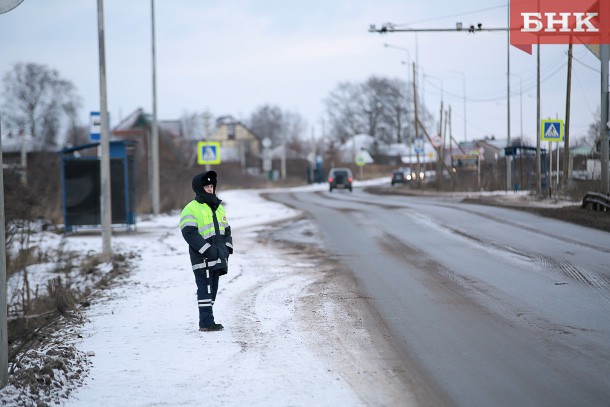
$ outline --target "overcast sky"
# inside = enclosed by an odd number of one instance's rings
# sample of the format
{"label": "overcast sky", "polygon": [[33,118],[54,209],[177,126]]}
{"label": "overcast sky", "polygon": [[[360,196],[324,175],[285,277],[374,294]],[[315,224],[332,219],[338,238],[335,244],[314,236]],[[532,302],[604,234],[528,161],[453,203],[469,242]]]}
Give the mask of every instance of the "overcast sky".
{"label": "overcast sky", "polygon": [[[504,139],[507,134],[507,103],[506,99],[507,43],[506,33],[394,33],[383,35],[368,32],[369,25],[389,22],[414,28],[451,28],[460,20],[466,25],[481,22],[484,27],[507,27],[507,1],[475,0],[460,2],[449,0],[323,0],[294,1],[216,0],[155,0],[158,114],[160,119],[179,119],[183,113],[208,109],[216,116],[229,114],[246,121],[254,110],[264,104],[272,104],[301,114],[319,137],[325,112],[324,100],[340,81],[362,82],[372,75],[406,79],[408,72],[402,61],[417,59],[426,79],[419,82],[427,107],[438,119],[442,87],[445,104],[452,105],[454,137],[464,140],[464,77],[466,82],[467,139],[492,135]],[[99,78],[96,0],[25,0],[18,8],[0,16],[0,77],[18,62],[36,62],[58,70],[62,77],[73,82],[83,100],[82,123],[87,125],[90,111],[99,110]],[[138,107],[152,112],[151,2],[147,0],[104,0],[105,15],[108,103],[112,126]],[[511,48],[512,97],[511,102],[511,135],[516,138],[521,132],[521,122],[527,138],[535,144],[536,120],[536,47],[532,56]],[[600,103],[599,61],[581,44],[574,51],[572,99],[572,136],[585,134]],[[565,112],[567,45],[543,45],[542,50],[542,117],[564,118]],[[520,82],[523,86],[523,112],[521,116]],[[409,51],[384,47],[385,42]]]}

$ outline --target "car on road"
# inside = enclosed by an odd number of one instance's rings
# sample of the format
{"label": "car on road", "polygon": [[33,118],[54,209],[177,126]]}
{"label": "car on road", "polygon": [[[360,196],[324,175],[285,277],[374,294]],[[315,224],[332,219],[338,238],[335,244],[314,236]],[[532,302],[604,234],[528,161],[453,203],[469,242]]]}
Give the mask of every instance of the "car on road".
{"label": "car on road", "polygon": [[331,168],[328,175],[329,191],[331,192],[337,188],[348,189],[351,193],[352,189],[353,176],[350,168]]}
{"label": "car on road", "polygon": [[419,172],[419,174],[415,171],[408,167],[401,167],[396,170],[392,173],[391,180],[391,185],[393,186],[396,184],[406,184],[417,181],[419,177],[419,179],[424,181],[425,175],[424,171]]}
{"label": "car on road", "polygon": [[397,170],[396,170],[392,173],[391,180],[391,185],[393,186],[396,184],[406,184],[412,180],[413,178],[412,173],[410,168],[401,168]]}

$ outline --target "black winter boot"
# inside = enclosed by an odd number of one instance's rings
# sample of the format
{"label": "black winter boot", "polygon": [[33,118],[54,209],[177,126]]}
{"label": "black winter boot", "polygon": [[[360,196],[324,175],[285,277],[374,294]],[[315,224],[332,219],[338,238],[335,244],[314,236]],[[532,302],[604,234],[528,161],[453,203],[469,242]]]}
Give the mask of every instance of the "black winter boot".
{"label": "black winter boot", "polygon": [[223,325],[214,323],[216,324],[214,324],[204,327],[200,327],[199,331],[219,331],[224,329]]}

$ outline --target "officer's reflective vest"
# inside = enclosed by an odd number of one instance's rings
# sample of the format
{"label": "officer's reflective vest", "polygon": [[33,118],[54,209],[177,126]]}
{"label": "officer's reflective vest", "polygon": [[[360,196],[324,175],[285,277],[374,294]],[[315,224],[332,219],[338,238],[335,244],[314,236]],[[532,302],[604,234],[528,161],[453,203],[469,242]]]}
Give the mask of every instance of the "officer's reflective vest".
{"label": "officer's reflective vest", "polygon": [[[206,240],[216,235],[214,224],[213,213],[212,209],[206,204],[202,204],[193,199],[182,211],[180,221],[180,229],[189,226],[193,226],[197,228],[200,235]],[[219,230],[219,234],[224,236],[225,230],[229,225],[226,218],[226,213],[222,205],[219,205],[216,211],[216,217],[218,221]],[[200,253],[204,253],[199,248]]]}

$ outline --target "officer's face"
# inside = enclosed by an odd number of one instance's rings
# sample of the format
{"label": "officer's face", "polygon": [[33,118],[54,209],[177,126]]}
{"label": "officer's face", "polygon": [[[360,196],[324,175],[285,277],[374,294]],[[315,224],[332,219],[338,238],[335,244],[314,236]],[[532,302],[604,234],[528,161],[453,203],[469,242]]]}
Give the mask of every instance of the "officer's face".
{"label": "officer's face", "polygon": [[207,185],[203,187],[204,191],[211,194],[212,192],[213,194],[213,189],[214,189],[213,185]]}

